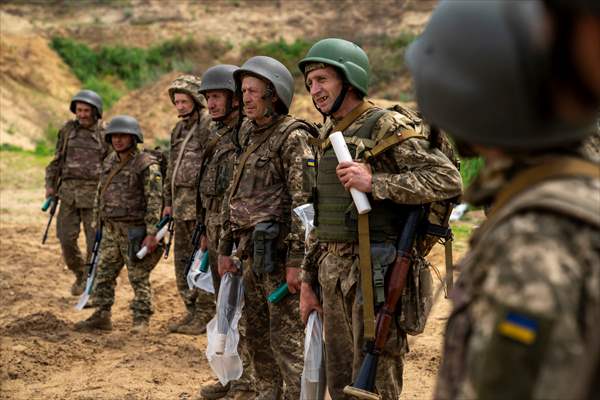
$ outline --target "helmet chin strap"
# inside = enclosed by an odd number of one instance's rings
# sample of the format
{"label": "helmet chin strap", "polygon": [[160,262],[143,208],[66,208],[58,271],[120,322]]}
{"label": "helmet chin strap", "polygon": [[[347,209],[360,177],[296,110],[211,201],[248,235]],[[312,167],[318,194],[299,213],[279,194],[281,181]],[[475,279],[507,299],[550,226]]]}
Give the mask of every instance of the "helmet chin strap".
{"label": "helmet chin strap", "polygon": [[267,118],[272,117],[275,113],[273,108],[273,104],[272,100],[273,96],[273,89],[270,87],[268,87],[265,92],[263,96],[261,98],[265,101],[266,105],[266,108],[263,117]]}
{"label": "helmet chin strap", "polygon": [[315,107],[323,116],[324,118],[333,114],[338,111],[342,104],[345,98],[349,88],[349,84],[345,81],[344,80],[340,93],[336,98],[333,105],[332,106],[330,111],[326,113],[321,110],[317,105],[313,98],[313,100],[312,100]]}
{"label": "helmet chin strap", "polygon": [[178,118],[185,119],[190,117],[197,109],[196,101],[195,103],[194,101],[194,105],[191,111],[185,114],[179,115],[178,114]]}
{"label": "helmet chin strap", "polygon": [[227,119],[232,112],[236,110],[237,110],[238,107],[233,108],[233,93],[228,92],[227,97],[225,112],[222,116],[214,118],[213,117],[213,121],[217,122],[221,122]]}

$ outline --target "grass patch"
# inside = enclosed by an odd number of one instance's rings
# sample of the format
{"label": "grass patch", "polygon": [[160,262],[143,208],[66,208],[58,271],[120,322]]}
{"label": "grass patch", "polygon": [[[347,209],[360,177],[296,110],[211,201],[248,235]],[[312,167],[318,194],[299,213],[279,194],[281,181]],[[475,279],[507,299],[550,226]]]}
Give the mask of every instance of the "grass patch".
{"label": "grass patch", "polygon": [[463,182],[463,185],[465,188],[469,186],[474,179],[478,174],[480,170],[484,165],[484,160],[481,158],[465,158],[461,160],[461,174]]}
{"label": "grass patch", "polygon": [[294,77],[301,77],[301,73],[296,64],[303,58],[315,41],[308,41],[302,38],[297,39],[289,44],[284,38],[279,38],[278,40],[270,42],[266,42],[259,40],[250,42],[242,46],[242,58],[246,60],[253,56],[260,55],[272,57],[283,63],[290,71]]}

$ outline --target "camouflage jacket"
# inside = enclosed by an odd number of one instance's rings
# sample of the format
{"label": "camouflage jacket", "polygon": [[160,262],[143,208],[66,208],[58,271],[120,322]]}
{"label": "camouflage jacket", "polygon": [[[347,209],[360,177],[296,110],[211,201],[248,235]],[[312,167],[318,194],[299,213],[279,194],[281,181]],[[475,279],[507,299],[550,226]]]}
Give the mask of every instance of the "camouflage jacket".
{"label": "camouflage jacket", "polygon": [[[431,149],[428,141],[420,138],[410,138],[369,160],[372,172],[372,192],[368,195],[372,207],[377,207],[380,200],[389,200],[399,204],[421,204],[451,198],[462,193],[462,183],[460,173],[448,158],[439,149]],[[407,129],[420,133],[421,125],[416,125],[409,116],[390,111],[382,115],[373,126],[370,138],[375,144],[390,136],[399,134],[402,130]],[[303,270],[302,277],[303,281],[313,283],[317,280],[317,261],[325,248],[312,233],[308,252],[302,266]],[[360,114],[344,131],[354,131],[364,124],[371,114],[381,109],[373,107]],[[358,280],[358,268],[351,274],[346,271],[329,271],[330,275],[327,279],[339,279],[348,280],[348,285]],[[322,142],[332,133],[335,121],[329,119],[322,128],[320,136]],[[350,250],[341,253],[352,253],[353,243],[340,244],[340,247],[348,246]],[[317,154],[317,165],[322,153]]]}
{"label": "camouflage jacket", "polygon": [[[294,118],[287,116],[277,116],[271,123],[263,127],[258,127],[253,123],[249,124],[250,128],[241,132],[241,140],[245,150],[267,132],[271,132],[270,136],[250,155],[241,171],[241,177],[236,188],[229,187],[223,212],[224,220],[218,254],[229,255],[232,247],[232,234],[236,232],[248,231],[261,222],[278,221],[287,233],[282,238],[287,250],[287,261],[299,264],[304,253],[304,234],[302,224],[298,217],[292,213],[292,209],[309,201],[315,173],[308,166],[314,155],[308,143],[310,133],[302,128],[281,132],[282,127],[294,122]],[[238,173],[239,157],[234,170],[234,176]]]}
{"label": "camouflage jacket", "polygon": [[101,178],[98,185],[95,203],[101,220],[105,221],[124,222],[139,225],[146,225],[147,235],[154,235],[157,231],[156,225],[160,219],[162,208],[162,178],[158,161],[152,154],[134,149],[128,161],[113,177],[106,186],[107,179],[111,172],[119,167],[121,161],[118,155],[113,152],[103,161]]}
{"label": "camouflage jacket", "polygon": [[46,168],[46,187],[56,187],[60,178],[61,183],[58,194],[62,202],[72,204],[78,208],[92,208],[94,195],[99,177],[101,164],[108,152],[108,148],[104,139],[104,127],[101,121],[89,128],[81,127],[76,120],[69,121],[59,130],[54,157]]}
{"label": "camouflage jacket", "polygon": [[[454,306],[446,328],[443,360],[438,379],[436,399],[474,398],[509,398],[556,399],[573,398],[571,374],[590,344],[590,332],[600,313],[600,180],[587,177],[554,177],[528,187],[499,207],[493,206],[491,216],[471,237],[471,248],[460,264],[461,275],[451,295]],[[526,167],[510,161],[488,163],[468,193],[469,198],[479,204],[496,198],[515,174],[537,164],[547,168],[547,159],[529,159]]]}
{"label": "camouflage jacket", "polygon": [[[199,113],[194,113],[190,118],[177,122],[171,134],[169,160],[164,185],[165,206],[173,206],[173,216],[179,220],[194,220],[196,216],[196,176],[200,166],[202,154],[207,141],[210,130],[211,120],[206,109],[202,108]],[[176,172],[178,176],[173,176],[174,169],[185,139],[192,128],[195,129],[185,147],[180,164]],[[172,186],[176,191],[172,194]]]}
{"label": "camouflage jacket", "polygon": [[236,155],[237,148],[233,141],[233,136],[237,123],[237,112],[228,122],[217,122],[212,125],[210,134],[206,148],[210,150],[210,154],[203,154],[202,161],[202,168],[200,176],[198,176],[198,192],[199,196],[197,220],[204,224],[208,223],[205,219],[207,212],[214,214],[220,213],[223,204],[225,192],[231,182]]}

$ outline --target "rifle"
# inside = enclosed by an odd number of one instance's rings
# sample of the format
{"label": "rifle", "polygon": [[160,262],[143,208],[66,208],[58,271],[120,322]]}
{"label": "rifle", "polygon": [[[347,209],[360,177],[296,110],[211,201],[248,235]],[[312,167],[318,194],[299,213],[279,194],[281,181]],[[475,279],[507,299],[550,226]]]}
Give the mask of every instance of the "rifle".
{"label": "rifle", "polygon": [[184,277],[187,277],[192,266],[197,253],[201,250],[199,248],[200,240],[201,236],[205,233],[206,229],[205,225],[199,222],[196,225],[191,239],[193,251],[187,263],[184,273]]}
{"label": "rifle", "polygon": [[41,210],[45,212],[50,208],[48,222],[45,229],[42,239],[42,244],[45,244],[48,234],[51,223],[56,211],[59,201],[58,196],[49,196],[42,205]]}
{"label": "rifle", "polygon": [[79,312],[83,309],[89,299],[92,292],[98,264],[99,261],[100,245],[102,237],[102,224],[96,232],[90,263],[88,265],[86,287],[79,300],[75,307]]}
{"label": "rifle", "polygon": [[172,242],[174,231],[174,219],[170,218],[167,229],[169,234],[168,239],[165,245],[164,258],[164,259],[168,259],[169,254]]}
{"label": "rifle", "polygon": [[378,359],[388,338],[391,325],[397,305],[406,284],[407,276],[411,263],[411,253],[421,215],[421,206],[409,211],[398,242],[397,256],[389,275],[389,280],[385,302],[377,314],[376,327],[376,335],[374,340],[369,340],[365,345],[365,357],[354,383],[344,388],[344,393],[361,399],[376,400],[381,400],[381,396],[374,393]]}

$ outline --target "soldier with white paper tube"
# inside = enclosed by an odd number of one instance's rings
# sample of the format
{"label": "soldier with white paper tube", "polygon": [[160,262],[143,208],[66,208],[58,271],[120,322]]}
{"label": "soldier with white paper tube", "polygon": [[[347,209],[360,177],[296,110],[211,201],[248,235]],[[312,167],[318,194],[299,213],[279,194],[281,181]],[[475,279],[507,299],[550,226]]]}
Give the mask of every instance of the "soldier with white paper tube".
{"label": "soldier with white paper tube", "polygon": [[[130,305],[133,315],[132,333],[142,333],[147,332],[150,316],[153,312],[151,302],[150,274],[160,259],[162,252],[157,237],[158,226],[162,207],[162,177],[158,160],[151,153],[137,149],[137,143],[143,143],[143,137],[137,119],[123,115],[112,118],[107,128],[105,139],[115,150],[103,161],[95,203],[97,216],[93,219],[100,222],[102,229],[102,240],[100,244],[100,256],[94,292],[95,312],[87,319],[74,325],[76,330],[112,330],[111,309],[114,302],[116,279],[125,264],[128,269],[129,280],[134,292],[134,298]],[[150,253],[140,260],[136,255],[144,246]]]}
{"label": "soldier with white paper tube", "polygon": [[[352,398],[343,389],[353,382],[363,359],[363,344],[375,336],[375,319],[373,305],[383,303],[385,270],[396,259],[396,246],[403,216],[403,205],[419,205],[454,197],[461,193],[461,177],[453,163],[429,141],[429,133],[415,112],[399,107],[394,110],[384,110],[365,100],[370,74],[369,58],[360,47],[346,40],[330,38],[318,41],[298,64],[315,106],[326,118],[320,137],[315,198],[315,230],[311,236],[311,244],[303,263],[300,307],[302,320],[306,321],[312,310],[323,312],[324,331],[337,333],[325,337],[327,386],[332,399]],[[431,283],[429,265],[415,247],[412,251],[412,262],[409,282],[414,298],[402,298],[402,310],[381,354],[375,387],[379,396],[386,399],[399,398],[402,386],[403,355],[407,350],[406,333],[417,333],[424,325],[425,319],[408,315],[408,310],[419,310],[419,316],[427,313],[431,300],[427,285]],[[340,132],[353,160],[338,162],[331,145],[331,133]],[[372,210],[361,215],[347,189],[354,189],[366,194]],[[317,281],[321,285],[323,301],[321,306],[312,288]]]}

